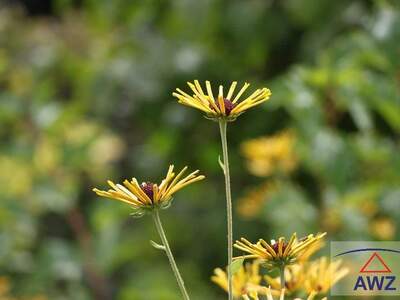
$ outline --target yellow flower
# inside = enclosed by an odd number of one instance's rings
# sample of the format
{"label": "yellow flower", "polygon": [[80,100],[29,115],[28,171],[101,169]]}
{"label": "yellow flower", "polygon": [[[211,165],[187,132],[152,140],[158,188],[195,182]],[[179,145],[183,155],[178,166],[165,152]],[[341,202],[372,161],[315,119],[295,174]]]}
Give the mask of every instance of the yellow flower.
{"label": "yellow flower", "polygon": [[370,231],[372,235],[382,240],[391,240],[395,237],[396,231],[396,226],[395,222],[391,219],[386,217],[379,217],[371,222],[370,227]]}
{"label": "yellow flower", "polygon": [[[247,263],[243,266],[234,274],[232,278],[233,282],[233,293],[234,297],[239,297],[244,294],[248,293],[250,291],[254,291],[258,290],[262,287],[260,285],[262,278],[259,272],[260,261],[256,260],[250,263]],[[225,271],[220,268],[214,269],[214,274],[210,279],[226,291],[228,291],[228,284],[227,275]]]}
{"label": "yellow flower", "polygon": [[97,195],[125,202],[135,209],[134,216],[141,216],[148,210],[155,208],[168,208],[171,203],[173,194],[184,187],[192,183],[196,182],[205,178],[203,175],[198,175],[199,169],[182,178],[188,167],[184,167],[177,175],[173,172],[174,166],[170,165],[166,176],[159,185],[151,182],[144,182],[140,185],[135,177],[131,181],[125,180],[122,185],[120,184],[114,184],[112,181],[108,180],[108,184],[113,188],[107,191],[103,191],[96,188],[92,189]]}
{"label": "yellow flower", "polygon": [[[285,267],[285,287],[286,291],[290,294],[299,290],[303,288],[305,278],[304,269],[304,264],[295,264]],[[264,277],[267,283],[271,286],[273,290],[281,290],[281,284],[280,277],[272,277],[266,274]]]}
{"label": "yellow flower", "polygon": [[[243,295],[243,300],[261,300],[258,296],[259,293],[255,292],[251,292],[247,294],[249,295]],[[272,294],[271,290],[268,286],[268,288],[264,288],[264,292],[267,298],[267,300],[274,300],[274,298]],[[284,300],[285,298],[285,289],[282,289],[279,293],[279,300]],[[308,296],[307,300],[313,300],[315,299],[316,293],[312,293]],[[296,298],[293,300],[303,300],[300,298]],[[322,300],[327,300],[327,298],[323,298]]]}
{"label": "yellow flower", "polygon": [[[319,239],[304,250],[304,252],[297,258],[297,263],[290,265],[285,268],[285,285],[286,291],[290,294],[299,290],[304,289],[304,284],[306,268],[309,258],[315,253],[323,247],[325,243],[324,243],[323,239]],[[271,286],[275,290],[280,289],[281,285],[280,277],[272,277],[268,275],[265,275],[265,279]]]}
{"label": "yellow flower", "polygon": [[252,188],[248,193],[238,200],[237,210],[239,214],[243,217],[247,218],[251,218],[257,215],[265,202],[269,198],[270,194],[277,190],[278,186],[275,182],[266,181],[259,186]]}
{"label": "yellow flower", "polygon": [[0,280],[0,300],[47,300],[47,297],[43,295],[39,295],[21,298],[16,298],[10,295],[12,293],[10,293],[12,289],[11,283],[7,277],[1,275]]}
{"label": "yellow flower", "polygon": [[277,171],[278,172],[288,173],[294,169],[297,163],[297,159],[294,151],[295,137],[292,131],[284,131],[271,137],[262,137],[245,141],[241,146],[241,150],[247,161],[247,166],[250,172],[254,175],[262,177],[268,176]]}
{"label": "yellow flower", "polygon": [[321,218],[322,228],[330,232],[337,232],[341,230],[343,226],[343,211],[342,213],[343,207],[341,206],[337,206],[333,207],[331,206],[323,209],[321,213]]}
{"label": "yellow flower", "polygon": [[359,202],[358,200],[358,203],[354,203],[354,204],[357,208],[359,210],[366,216],[368,217],[372,217],[377,214],[377,213],[379,209],[377,202],[375,200],[367,198],[361,198]]}
{"label": "yellow flower", "polygon": [[[260,298],[258,296],[258,292],[254,291],[251,292],[250,292],[247,294],[242,296],[243,299],[246,300],[252,300],[250,299],[256,300],[260,300]],[[271,299],[273,300],[273,298]],[[271,296],[272,298],[272,295]]]}
{"label": "yellow flower", "polygon": [[227,94],[225,96],[224,94],[222,85],[219,86],[218,95],[214,97],[210,82],[206,80],[206,94],[197,79],[193,83],[189,82],[187,83],[192,91],[192,96],[177,88],[173,95],[174,97],[178,98],[178,103],[198,109],[204,112],[208,118],[215,120],[222,119],[228,121],[233,121],[241,114],[250,108],[267,101],[270,97],[271,93],[269,89],[264,87],[265,88],[258,89],[241,101],[239,99],[249,86],[249,83],[245,83],[238,93],[234,97],[234,94],[237,83],[236,81],[232,82]]}
{"label": "yellow flower", "polygon": [[1,276],[0,279],[0,299],[8,293],[10,289],[10,283],[7,277]]}
{"label": "yellow flower", "polygon": [[26,195],[30,195],[32,191],[35,177],[33,171],[34,171],[29,164],[25,161],[16,157],[10,156],[0,155],[0,187],[2,191],[2,197],[14,197],[21,201],[25,201],[30,198]]}
{"label": "yellow flower", "polygon": [[311,256],[324,247],[325,243],[326,242],[322,239],[318,239],[318,240],[305,249],[305,250],[299,258],[299,261],[302,262],[308,261]]}
{"label": "yellow flower", "polygon": [[319,259],[310,263],[305,272],[304,289],[308,292],[313,292],[320,293],[324,294],[328,292],[331,287],[348,274],[349,270],[341,267],[342,262],[339,260],[330,263],[326,257],[323,257]]}
{"label": "yellow flower", "polygon": [[262,239],[260,239],[255,245],[244,238],[235,242],[234,247],[250,254],[242,256],[239,258],[255,258],[264,260],[266,264],[276,265],[291,264],[297,261],[308,248],[326,235],[326,233],[320,233],[315,236],[311,234],[299,240],[297,238],[295,232],[287,243],[284,238],[280,237],[277,242],[273,240],[269,243]]}

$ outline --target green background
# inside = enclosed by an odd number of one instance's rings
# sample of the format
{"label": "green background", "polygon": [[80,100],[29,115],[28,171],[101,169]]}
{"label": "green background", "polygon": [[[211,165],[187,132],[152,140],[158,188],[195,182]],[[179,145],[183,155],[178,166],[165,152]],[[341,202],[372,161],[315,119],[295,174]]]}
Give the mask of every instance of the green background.
{"label": "green background", "polygon": [[[165,175],[169,163],[201,170],[208,178],[178,193],[171,208],[161,216],[179,266],[194,299],[225,299],[224,291],[209,281],[214,268],[224,266],[226,260],[224,183],[216,158],[221,152],[217,124],[203,118],[200,112],[178,105],[170,93],[177,87],[184,88],[186,81],[196,79],[227,85],[233,80],[252,82],[252,88],[266,86],[272,90],[271,100],[245,113],[228,128],[234,205],[251,188],[267,180],[250,175],[240,151],[240,144],[248,139],[292,129],[296,131],[298,166],[291,174],[267,179],[278,180],[283,188],[260,207],[259,213],[249,220],[235,213],[234,238],[244,236],[253,241],[261,237],[268,239],[296,232],[300,235],[325,230],[330,240],[352,240],[399,239],[400,216],[400,6],[398,1],[293,0],[205,1],[156,1],[59,0],[55,1],[8,1],[0,6],[0,276],[6,276],[13,286],[10,294],[16,297],[46,295],[48,299],[131,299],[172,300],[180,297],[166,257],[149,245],[149,239],[159,241],[151,218],[134,219],[129,217],[130,208],[121,203],[100,199],[90,190],[94,187],[106,188],[106,178],[118,182],[134,176],[141,180],[159,181]],[[371,224],[383,218],[395,228],[390,236],[371,231]]]}

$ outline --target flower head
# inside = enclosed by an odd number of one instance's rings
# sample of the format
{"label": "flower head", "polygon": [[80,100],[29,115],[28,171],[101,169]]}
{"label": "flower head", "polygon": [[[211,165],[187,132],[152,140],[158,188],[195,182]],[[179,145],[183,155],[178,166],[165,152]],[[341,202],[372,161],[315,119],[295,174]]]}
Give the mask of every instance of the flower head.
{"label": "flower head", "polygon": [[369,228],[372,235],[382,240],[392,240],[394,237],[396,233],[396,226],[395,222],[391,219],[387,217],[380,217],[376,219],[371,221]]}
{"label": "flower head", "polygon": [[324,239],[319,239],[307,247],[298,259],[300,263],[303,263],[310,260],[310,259],[314,254],[320,250],[325,246],[325,242]]}
{"label": "flower head", "polygon": [[299,240],[294,233],[288,242],[286,242],[285,238],[281,237],[276,241],[272,240],[271,243],[267,243],[265,240],[261,239],[255,244],[251,243],[247,239],[243,238],[235,243],[234,247],[248,253],[247,255],[241,256],[241,258],[255,258],[264,260],[266,264],[274,266],[285,264],[286,265],[296,262],[308,248],[326,235],[326,233],[322,233],[315,236],[311,234]]}
{"label": "flower head", "polygon": [[271,181],[266,181],[258,186],[252,188],[241,198],[237,202],[237,210],[240,215],[244,218],[253,218],[259,214],[263,206],[273,193],[279,190],[279,184],[275,181],[269,182]]}
{"label": "flower head", "polygon": [[341,267],[342,262],[340,260],[330,263],[326,257],[323,257],[319,259],[310,263],[305,272],[305,276],[304,287],[307,292],[327,293],[330,288],[337,283],[337,282],[348,274],[349,270]]}
{"label": "flower head", "polygon": [[[23,298],[15,298],[13,297],[11,292],[13,291],[12,284],[8,278],[4,276],[0,276],[0,299],[3,300],[19,300]],[[40,294],[33,296],[29,297],[25,297],[22,299],[27,300],[46,300],[48,299],[45,295]]]}
{"label": "flower head", "polygon": [[133,215],[138,216],[142,216],[147,210],[151,210],[155,208],[168,208],[171,203],[173,194],[184,187],[190,184],[205,178],[203,175],[197,175],[200,170],[197,170],[184,177],[183,176],[188,167],[184,167],[177,175],[174,172],[174,166],[170,165],[166,176],[159,185],[151,182],[144,182],[140,185],[135,177],[131,181],[126,180],[121,184],[114,184],[112,181],[108,180],[108,184],[112,187],[108,191],[104,191],[94,188],[93,190],[97,195],[121,201],[131,205],[135,211]]}
{"label": "flower head", "polygon": [[224,89],[222,85],[219,86],[218,95],[214,97],[210,82],[206,80],[206,91],[205,93],[198,80],[194,80],[194,83],[188,82],[189,87],[192,91],[192,95],[186,93],[177,87],[176,92],[172,93],[178,100],[179,103],[198,109],[204,112],[209,119],[218,120],[222,119],[228,121],[233,121],[242,113],[252,107],[267,101],[270,97],[271,93],[268,88],[264,88],[258,89],[241,101],[239,99],[249,86],[249,83],[245,83],[235,96],[234,93],[238,82],[232,82],[227,94],[224,95],[223,89]]}
{"label": "flower head", "polygon": [[[258,296],[259,293],[255,292],[251,292],[247,295],[243,295],[243,300],[260,300],[260,298]],[[264,295],[266,295],[267,299],[268,300],[274,300],[274,298],[271,291],[271,288],[267,287],[269,288],[264,288]],[[285,298],[285,289],[282,289],[279,293],[279,300],[284,300]],[[314,300],[316,295],[316,293],[310,293],[308,297],[307,296],[307,300]],[[296,298],[293,300],[303,300],[300,298]],[[327,298],[323,298],[322,300],[327,300]]]}
{"label": "flower head", "polygon": [[[234,273],[232,278],[233,282],[233,297],[239,297],[251,291],[256,291],[262,288],[260,285],[262,278],[259,272],[260,261],[255,260],[253,262],[242,265],[240,269],[235,273]],[[226,272],[220,268],[214,269],[214,274],[210,279],[226,291],[228,291],[228,281]]]}
{"label": "flower head", "polygon": [[247,161],[247,166],[250,172],[254,175],[262,177],[269,176],[275,172],[290,173],[295,167],[297,163],[297,159],[294,152],[295,140],[295,134],[291,131],[284,131],[273,136],[260,137],[246,141],[241,145],[241,150]]}
{"label": "flower head", "polygon": [[[305,275],[304,268],[304,264],[295,264],[285,267],[285,288],[289,295],[303,288],[304,286]],[[276,277],[272,277],[268,275],[265,275],[264,278],[267,283],[272,287],[273,291],[281,289],[281,283],[280,276]]]}

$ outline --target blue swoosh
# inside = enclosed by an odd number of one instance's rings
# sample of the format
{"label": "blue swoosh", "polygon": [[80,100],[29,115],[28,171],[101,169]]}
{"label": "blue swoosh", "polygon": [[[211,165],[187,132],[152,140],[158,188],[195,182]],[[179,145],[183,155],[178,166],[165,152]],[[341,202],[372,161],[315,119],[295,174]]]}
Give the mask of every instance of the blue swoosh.
{"label": "blue swoosh", "polygon": [[365,248],[361,249],[357,249],[348,251],[335,255],[334,257],[336,257],[352,253],[360,252],[375,251],[391,252],[400,254],[400,250],[387,249],[383,248]]}

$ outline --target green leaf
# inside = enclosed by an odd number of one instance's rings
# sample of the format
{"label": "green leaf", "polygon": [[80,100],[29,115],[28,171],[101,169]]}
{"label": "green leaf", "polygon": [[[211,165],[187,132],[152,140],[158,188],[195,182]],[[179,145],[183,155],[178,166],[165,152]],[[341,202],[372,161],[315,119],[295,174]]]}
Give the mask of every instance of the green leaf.
{"label": "green leaf", "polygon": [[233,275],[239,271],[243,264],[244,260],[244,258],[238,258],[240,259],[236,259],[231,263],[230,268],[231,274]]}
{"label": "green leaf", "polygon": [[165,250],[165,246],[163,245],[161,245],[151,240],[150,239],[150,243],[155,249],[160,250],[166,251]]}

